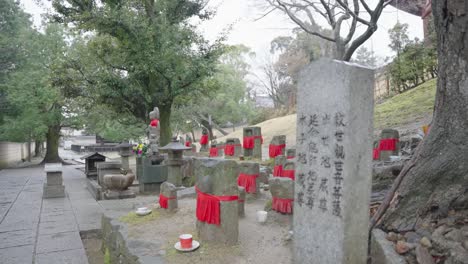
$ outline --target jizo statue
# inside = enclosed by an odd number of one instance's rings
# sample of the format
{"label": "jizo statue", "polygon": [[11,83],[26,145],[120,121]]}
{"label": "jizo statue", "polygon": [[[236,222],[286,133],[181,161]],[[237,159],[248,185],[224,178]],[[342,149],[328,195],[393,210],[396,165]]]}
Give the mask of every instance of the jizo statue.
{"label": "jizo statue", "polygon": [[149,126],[148,127],[148,137],[150,148],[148,155],[156,155],[160,151],[158,150],[160,139],[160,129],[159,118],[160,116],[158,107],[154,107],[153,111],[150,112],[149,115],[151,121]]}

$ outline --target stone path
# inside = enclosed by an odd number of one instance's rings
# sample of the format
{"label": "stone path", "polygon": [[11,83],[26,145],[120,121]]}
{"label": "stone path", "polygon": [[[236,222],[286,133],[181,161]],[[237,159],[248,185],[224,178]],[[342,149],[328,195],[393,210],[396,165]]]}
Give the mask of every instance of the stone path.
{"label": "stone path", "polygon": [[92,197],[86,189],[85,178],[82,172],[76,169],[76,166],[63,166],[63,177],[67,198],[42,199],[42,191],[45,175],[42,165],[31,168],[4,170],[0,171],[0,264],[21,264],[25,263],[42,264],[66,263],[75,264],[87,264],[88,260],[81,240],[80,233],[100,229],[103,209]]}

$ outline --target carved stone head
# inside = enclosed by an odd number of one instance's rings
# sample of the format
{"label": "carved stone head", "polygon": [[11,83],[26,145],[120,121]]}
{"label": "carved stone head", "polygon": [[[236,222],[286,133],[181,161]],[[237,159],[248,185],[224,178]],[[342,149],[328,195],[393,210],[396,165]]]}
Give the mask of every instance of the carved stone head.
{"label": "carved stone head", "polygon": [[158,107],[154,107],[153,112],[152,110],[149,114],[150,119],[159,119],[160,116]]}

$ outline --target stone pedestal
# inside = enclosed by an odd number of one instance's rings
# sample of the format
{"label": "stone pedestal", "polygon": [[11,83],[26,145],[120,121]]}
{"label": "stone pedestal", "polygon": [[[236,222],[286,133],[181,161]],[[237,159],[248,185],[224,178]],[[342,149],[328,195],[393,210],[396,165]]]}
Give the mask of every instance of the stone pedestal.
{"label": "stone pedestal", "polygon": [[[262,159],[262,140],[261,127],[245,127],[243,130],[244,144],[243,142],[244,156],[246,157],[250,157],[258,159]],[[245,143],[245,138],[247,138],[248,137],[254,137],[254,144],[253,148],[246,148]]]}
{"label": "stone pedestal", "polygon": [[[241,162],[239,165],[239,174],[253,175],[257,175],[255,178],[255,188],[253,191],[246,188],[245,187],[247,186],[241,186],[245,188],[245,192],[250,196],[257,197],[260,193],[260,167],[259,163],[253,162]],[[238,184],[241,185],[242,183],[238,181]],[[249,176],[252,177],[254,176]]]}
{"label": "stone pedestal", "polygon": [[167,182],[162,183],[161,186],[160,193],[164,196],[168,198],[167,204],[168,206],[166,209],[170,211],[173,211],[178,208],[177,193],[177,187],[173,184],[170,183],[166,181]]}
{"label": "stone pedestal", "polygon": [[367,263],[369,210],[372,164],[373,102],[374,71],[354,64],[333,60],[322,59],[309,65],[301,72],[298,84],[297,125],[297,146],[294,209],[294,245],[293,249],[294,263],[308,263],[313,259],[314,263],[359,264]]}
{"label": "stone pedestal", "polygon": [[140,175],[138,175],[139,187],[139,193],[158,193],[160,190],[160,184],[167,180],[168,171],[168,167],[166,165],[158,164],[152,164],[152,160],[148,157],[142,157],[142,170]]}
{"label": "stone pedestal", "polygon": [[245,188],[240,186],[238,188],[239,192],[238,209],[238,216],[240,217],[244,217],[245,215],[245,203],[246,195]]}
{"label": "stone pedestal", "polygon": [[43,187],[43,198],[56,198],[65,197],[65,186],[61,183],[63,183],[62,172],[62,163],[46,163],[44,167],[46,174],[46,181]]}
{"label": "stone pedestal", "polygon": [[[203,193],[216,196],[238,196],[239,193],[237,183],[237,178],[239,173],[238,164],[232,160],[201,158],[195,161],[196,187]],[[199,237],[202,242],[222,243],[229,245],[237,245],[239,232],[238,215],[238,199],[231,201],[220,201],[220,225],[210,224],[197,220],[196,225]]]}
{"label": "stone pedestal", "polygon": [[270,158],[274,158],[279,155],[285,155],[286,143],[286,136],[284,135],[276,135],[278,136],[273,136],[269,146],[269,156]]}
{"label": "stone pedestal", "polygon": [[390,139],[390,140],[395,139],[396,141],[395,146],[395,150],[380,150],[379,153],[379,159],[382,161],[390,161],[390,156],[395,156],[399,155],[399,149],[400,151],[399,142],[399,134],[398,130],[390,129],[383,129],[380,135],[380,141]]}

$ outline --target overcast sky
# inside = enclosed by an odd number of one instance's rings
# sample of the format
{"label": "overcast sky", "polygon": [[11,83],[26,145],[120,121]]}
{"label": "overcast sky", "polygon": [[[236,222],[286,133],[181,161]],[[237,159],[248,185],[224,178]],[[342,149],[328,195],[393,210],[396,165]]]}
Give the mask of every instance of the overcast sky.
{"label": "overcast sky", "polygon": [[[278,36],[291,35],[291,30],[296,26],[286,16],[279,12],[274,12],[264,18],[257,20],[265,12],[258,4],[265,0],[211,0],[210,7],[217,7],[217,14],[213,19],[200,25],[200,29],[208,39],[214,40],[225,29],[230,25],[234,25],[228,37],[228,44],[243,44],[251,48],[256,54],[255,59],[251,62],[252,66],[255,71],[266,61],[269,54],[269,48],[271,40]],[[377,56],[385,57],[394,55],[388,47],[389,42],[388,31],[398,20],[402,23],[408,23],[410,36],[412,38],[417,37],[423,39],[423,27],[421,18],[416,16],[411,15],[389,6],[383,12],[378,24],[378,30],[374,34],[371,39],[364,44],[369,50],[373,50]],[[21,0],[24,8],[27,12],[33,15],[34,23],[40,26],[41,14],[47,12],[51,2],[38,0]],[[370,4],[377,0],[369,0]]]}

